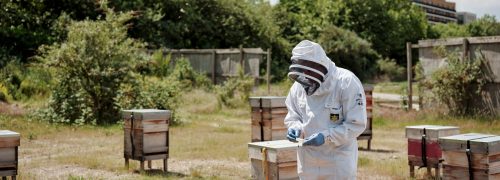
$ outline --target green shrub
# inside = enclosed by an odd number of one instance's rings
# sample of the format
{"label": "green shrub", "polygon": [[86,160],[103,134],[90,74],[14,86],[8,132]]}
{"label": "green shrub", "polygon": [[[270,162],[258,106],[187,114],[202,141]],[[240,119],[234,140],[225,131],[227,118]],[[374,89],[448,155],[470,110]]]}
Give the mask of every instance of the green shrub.
{"label": "green shrub", "polygon": [[[224,106],[232,108],[243,103],[248,102],[249,96],[251,91],[254,84],[254,80],[252,77],[244,75],[241,67],[238,71],[238,76],[230,78],[222,85],[215,85],[215,92],[217,96],[218,104],[218,108],[220,109]],[[236,98],[235,95],[239,95]]]}
{"label": "green shrub", "polygon": [[396,61],[393,59],[389,59],[385,58],[387,59],[381,59],[377,61],[377,66],[380,72],[390,80],[393,81],[399,81],[404,79],[406,70],[404,67],[397,65]]}
{"label": "green shrub", "polygon": [[50,88],[51,84],[53,84],[52,74],[49,69],[48,69],[41,67],[29,67],[26,71],[24,78],[21,83],[19,89],[19,90],[24,96],[28,98],[37,97],[45,97],[49,95],[50,93]]}
{"label": "green shrub", "polygon": [[10,101],[11,98],[7,88],[1,84],[0,85],[0,101],[6,102]]}
{"label": "green shrub", "polygon": [[175,61],[175,66],[171,74],[169,74],[168,78],[172,81],[178,81],[180,84],[181,88],[189,90],[193,87],[199,87],[206,88],[210,89],[210,88],[212,84],[210,80],[203,74],[195,71],[190,64],[189,60],[185,58],[180,58]]}
{"label": "green shrub", "polygon": [[476,59],[468,59],[462,60],[457,53],[446,54],[443,47],[437,50],[442,54],[445,54],[447,66],[441,68],[434,72],[431,78],[426,83],[427,87],[431,89],[438,101],[446,105],[451,115],[463,116],[469,114],[479,113],[480,110],[474,106],[474,99],[478,97],[480,94],[484,85],[488,82],[488,78],[481,67],[484,61],[484,57],[481,56]]}
{"label": "green shrub", "polygon": [[23,98],[23,96],[21,92],[19,92],[19,88],[21,84],[25,70],[25,68],[21,63],[19,60],[12,60],[3,68],[0,71],[0,82],[8,91],[8,93],[12,99],[13,100],[19,100]]}
{"label": "green shrub", "polygon": [[89,123],[94,124],[105,124],[114,123],[121,119],[119,113],[119,108],[116,103],[116,98],[121,85],[129,79],[132,78],[131,73],[134,69],[136,62],[146,59],[142,49],[144,45],[135,40],[127,37],[127,26],[124,24],[132,18],[132,13],[116,13],[104,7],[106,14],[105,19],[93,21],[92,20],[76,21],[69,23],[67,37],[65,41],[59,44],[55,44],[40,48],[41,56],[38,58],[43,62],[57,68],[56,81],[48,110],[45,111],[44,119],[53,122],[61,122],[73,124]]}
{"label": "green shrub", "polygon": [[180,91],[180,87],[179,83],[175,81],[171,81],[163,79],[155,78],[147,78],[143,81],[135,81],[125,84],[123,84],[116,99],[118,106],[122,109],[138,109],[142,108],[147,109],[167,109],[172,111],[172,118],[171,125],[177,125],[181,123],[180,119],[175,116],[175,110],[178,108]]}
{"label": "green shrub", "polygon": [[171,65],[171,54],[168,54],[168,55],[164,57],[163,55],[163,51],[161,49],[154,52],[152,56],[152,62],[153,66],[151,72],[152,70],[152,74],[157,76],[160,77],[165,77],[169,75],[172,71],[173,69]]}
{"label": "green shrub", "polygon": [[11,60],[4,68],[0,69],[0,84],[3,84],[4,88],[6,88],[9,95],[12,100],[24,100],[32,97],[33,96],[47,96],[50,92],[49,86],[50,86],[52,80],[52,76],[49,69],[40,67],[33,66],[33,67],[28,64],[23,64],[18,60]]}

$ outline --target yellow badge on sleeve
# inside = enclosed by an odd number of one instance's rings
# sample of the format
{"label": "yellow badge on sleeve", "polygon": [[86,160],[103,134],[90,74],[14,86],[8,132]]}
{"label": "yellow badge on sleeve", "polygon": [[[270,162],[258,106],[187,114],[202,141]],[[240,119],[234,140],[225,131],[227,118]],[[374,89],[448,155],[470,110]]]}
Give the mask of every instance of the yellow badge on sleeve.
{"label": "yellow badge on sleeve", "polygon": [[340,117],[339,114],[330,114],[330,120],[333,122],[338,121]]}

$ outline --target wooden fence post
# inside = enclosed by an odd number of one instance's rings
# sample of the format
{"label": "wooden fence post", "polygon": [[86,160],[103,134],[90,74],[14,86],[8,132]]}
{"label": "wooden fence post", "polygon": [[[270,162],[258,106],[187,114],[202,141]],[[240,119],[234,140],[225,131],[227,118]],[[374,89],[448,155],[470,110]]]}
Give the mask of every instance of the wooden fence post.
{"label": "wooden fence post", "polygon": [[212,64],[213,62],[212,71],[212,81],[215,86],[216,82],[216,51],[217,50],[213,49],[212,54]]}
{"label": "wooden fence post", "polygon": [[244,61],[244,55],[243,46],[241,45],[239,46],[240,54],[240,67],[244,74],[245,74]]}
{"label": "wooden fence post", "polygon": [[463,49],[462,60],[465,61],[468,57],[469,59],[469,42],[467,38],[464,38],[463,41]]}
{"label": "wooden fence post", "polygon": [[267,51],[267,56],[266,60],[267,58],[266,71],[266,75],[267,91],[268,96],[270,93],[270,77],[271,61],[271,48],[268,48]]}
{"label": "wooden fence post", "polygon": [[411,42],[407,42],[406,44],[407,50],[407,71],[408,89],[408,110],[412,110],[412,73],[412,51]]}

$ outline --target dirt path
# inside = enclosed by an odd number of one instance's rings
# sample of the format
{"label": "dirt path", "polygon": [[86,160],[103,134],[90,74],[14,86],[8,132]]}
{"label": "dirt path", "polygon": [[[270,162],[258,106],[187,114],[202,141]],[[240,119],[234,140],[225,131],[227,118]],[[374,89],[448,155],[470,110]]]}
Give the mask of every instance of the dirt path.
{"label": "dirt path", "polygon": [[10,104],[0,101],[0,114],[15,115],[21,115],[25,113],[26,112],[25,109],[21,107],[17,104]]}
{"label": "dirt path", "polygon": [[[154,179],[159,179],[167,177],[179,179],[197,177],[201,178],[216,177],[221,177],[225,179],[248,179],[250,172],[250,166],[248,162],[239,162],[238,160],[229,158],[224,160],[210,159],[180,159],[173,157],[168,159],[168,169],[169,173],[165,176],[161,171],[163,164],[161,160],[153,161],[153,170],[148,170],[142,174],[137,171],[139,167],[138,161],[131,161],[130,170],[125,169],[124,165],[122,141],[123,134],[117,133],[107,136],[95,131],[66,131],[40,137],[34,140],[22,140],[20,151],[20,179],[63,179],[74,178],[97,179],[139,179],[150,176]],[[242,171],[249,173],[234,173]]]}

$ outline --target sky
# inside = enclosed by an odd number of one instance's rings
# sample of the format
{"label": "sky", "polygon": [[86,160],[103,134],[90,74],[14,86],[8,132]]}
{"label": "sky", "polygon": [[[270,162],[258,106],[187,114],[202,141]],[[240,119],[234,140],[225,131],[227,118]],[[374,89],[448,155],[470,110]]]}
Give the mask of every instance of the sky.
{"label": "sky", "polygon": [[456,10],[457,12],[464,11],[471,12],[476,14],[478,19],[484,15],[484,14],[488,14],[496,16],[496,20],[500,22],[500,0],[447,0],[447,1],[456,3]]}
{"label": "sky", "polygon": [[[488,14],[496,16],[497,21],[500,21],[500,0],[447,0],[447,1],[456,3],[456,8],[457,12],[461,11],[465,11],[475,13],[479,19],[481,17],[485,14]],[[270,0],[271,4],[275,4],[280,1],[278,0]]]}

